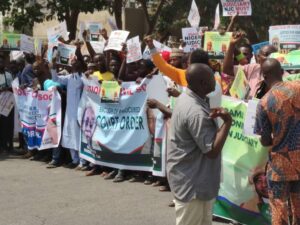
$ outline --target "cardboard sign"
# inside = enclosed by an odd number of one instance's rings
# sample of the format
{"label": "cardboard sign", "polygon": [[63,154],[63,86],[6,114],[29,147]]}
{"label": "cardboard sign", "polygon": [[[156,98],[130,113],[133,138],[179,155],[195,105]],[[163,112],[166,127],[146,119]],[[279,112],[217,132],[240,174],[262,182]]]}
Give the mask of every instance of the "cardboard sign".
{"label": "cardboard sign", "polygon": [[53,42],[58,40],[57,39],[61,36],[66,40],[68,40],[68,33],[66,23],[65,21],[53,27],[47,29],[47,35],[49,42]]}
{"label": "cardboard sign", "polygon": [[0,36],[0,49],[3,50],[9,50],[7,51],[14,50],[20,50],[21,39],[21,35],[20,34],[10,33],[1,33]]}
{"label": "cardboard sign", "polygon": [[72,60],[75,56],[76,46],[63,44],[64,43],[60,43],[58,44],[57,53],[57,63],[60,64],[67,65],[71,65],[71,62]]}
{"label": "cardboard sign", "polygon": [[221,0],[223,11],[223,16],[233,16],[237,14],[240,16],[251,16],[252,14],[252,10],[251,1],[249,0]]}
{"label": "cardboard sign", "polygon": [[185,43],[184,52],[191,52],[197,49],[200,49],[201,47],[201,36],[198,28],[193,27],[191,28],[182,28],[182,34],[183,40]]}
{"label": "cardboard sign", "polygon": [[21,33],[21,37],[20,50],[27,53],[35,53],[35,39],[32,37],[22,34]]}
{"label": "cardboard sign", "polygon": [[131,63],[142,59],[142,54],[141,47],[139,39],[139,36],[135,36],[127,41],[127,47],[128,51],[127,56],[127,63]]}
{"label": "cardboard sign", "polygon": [[281,25],[279,26],[271,26],[269,29],[269,42],[277,48],[279,52],[283,54],[287,54],[290,51],[300,49],[300,25]]}
{"label": "cardboard sign", "polygon": [[119,103],[121,90],[121,87],[117,81],[103,81],[101,85],[101,91],[100,93],[101,103]]}
{"label": "cardboard sign", "polygon": [[224,58],[225,55],[227,51],[232,33],[231,32],[227,32],[223,35],[220,35],[219,32],[205,32],[204,39],[204,50],[208,52],[210,58]]}
{"label": "cardboard sign", "polygon": [[188,20],[192,27],[198,27],[200,22],[200,16],[197,5],[196,4],[195,0],[193,0],[192,3],[190,11],[188,16]]}
{"label": "cardboard sign", "polygon": [[115,30],[117,31],[112,31],[109,38],[108,43],[104,50],[105,51],[110,50],[121,51],[122,49],[122,44],[125,43],[128,36],[130,32],[129,31],[119,30]]}

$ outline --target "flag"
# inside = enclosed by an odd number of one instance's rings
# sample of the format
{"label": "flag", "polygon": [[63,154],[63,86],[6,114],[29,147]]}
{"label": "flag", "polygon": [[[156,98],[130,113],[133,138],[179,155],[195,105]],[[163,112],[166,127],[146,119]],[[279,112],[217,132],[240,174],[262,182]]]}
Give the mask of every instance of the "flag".
{"label": "flag", "polygon": [[216,8],[215,15],[214,30],[217,30],[220,24],[220,18],[219,7],[219,3]]}
{"label": "flag", "polygon": [[195,0],[193,0],[192,3],[188,18],[188,20],[192,27],[198,27],[200,22],[200,16],[197,5],[196,4]]}

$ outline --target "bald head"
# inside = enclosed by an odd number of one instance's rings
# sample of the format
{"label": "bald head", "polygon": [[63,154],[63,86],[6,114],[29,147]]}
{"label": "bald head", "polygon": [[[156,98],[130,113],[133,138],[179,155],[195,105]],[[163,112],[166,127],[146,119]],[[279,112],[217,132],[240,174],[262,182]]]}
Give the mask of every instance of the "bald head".
{"label": "bald head", "polygon": [[194,63],[189,66],[186,71],[186,78],[188,83],[188,87],[197,94],[201,97],[205,96],[211,92],[214,91],[215,85],[214,73],[208,65],[199,63]]}
{"label": "bald head", "polygon": [[263,75],[266,82],[271,81],[282,80],[283,71],[280,64],[278,60],[271,58],[267,58],[264,62],[261,67],[261,71]]}

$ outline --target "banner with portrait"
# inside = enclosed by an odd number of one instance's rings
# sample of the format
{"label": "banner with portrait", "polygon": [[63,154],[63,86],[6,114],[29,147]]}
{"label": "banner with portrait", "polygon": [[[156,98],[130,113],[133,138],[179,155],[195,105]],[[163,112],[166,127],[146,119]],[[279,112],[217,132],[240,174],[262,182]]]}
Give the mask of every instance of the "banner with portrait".
{"label": "banner with portrait", "polygon": [[[133,82],[123,82],[121,86],[121,91],[120,98],[118,103],[107,103],[101,102],[101,88],[96,80],[84,80],[85,84],[78,113],[78,121],[81,127],[81,148],[80,153],[81,157],[95,164],[121,169],[148,171],[153,171],[153,142],[154,132],[150,131],[149,127],[155,127],[154,120],[147,120],[148,111],[146,106],[147,94],[147,86],[150,80],[145,78],[140,84]],[[160,153],[156,152],[157,158],[162,158]],[[157,167],[158,168],[166,168],[163,166]],[[162,164],[160,161],[156,164]]]}
{"label": "banner with portrait", "polygon": [[12,84],[15,100],[19,115],[21,125],[21,129],[27,144],[28,149],[36,149],[41,150],[58,147],[60,141],[61,135],[61,99],[59,94],[57,90],[53,89],[49,91],[34,91],[30,88],[23,89],[19,88],[19,84],[17,79],[15,79]]}
{"label": "banner with portrait", "polygon": [[233,123],[222,152],[222,178],[219,194],[214,206],[214,214],[221,217],[237,221],[243,224],[254,225],[271,224],[270,219],[270,214],[268,202],[268,191],[265,172],[268,151],[260,143],[258,137],[254,136],[246,136],[243,131],[247,108],[247,103],[237,99],[225,96],[222,97],[222,106],[228,110],[233,118]]}

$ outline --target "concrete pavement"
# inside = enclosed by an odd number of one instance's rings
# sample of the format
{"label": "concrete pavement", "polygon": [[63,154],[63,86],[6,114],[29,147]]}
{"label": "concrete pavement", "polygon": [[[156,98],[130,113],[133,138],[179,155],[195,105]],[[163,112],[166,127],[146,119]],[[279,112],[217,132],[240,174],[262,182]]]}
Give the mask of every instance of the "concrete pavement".
{"label": "concrete pavement", "polygon": [[171,193],[160,193],[157,188],[150,186],[146,186],[140,183],[129,183],[128,181],[116,184],[111,181],[106,181],[101,176],[86,177],[84,172],[75,171],[61,167],[54,169],[46,169],[45,163],[21,159],[17,157],[0,155],[0,225],[122,225],[175,225],[175,219],[174,209],[167,206],[172,199]]}

